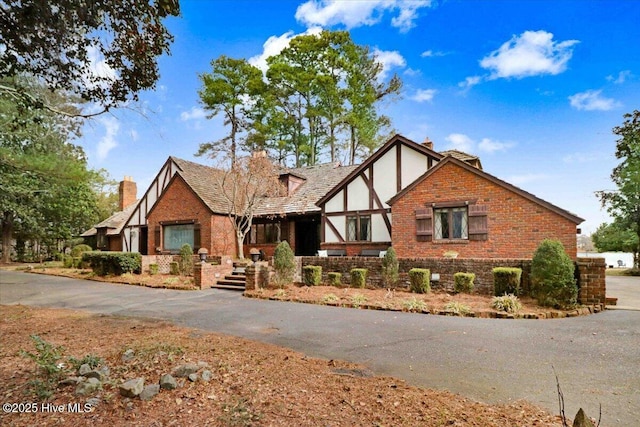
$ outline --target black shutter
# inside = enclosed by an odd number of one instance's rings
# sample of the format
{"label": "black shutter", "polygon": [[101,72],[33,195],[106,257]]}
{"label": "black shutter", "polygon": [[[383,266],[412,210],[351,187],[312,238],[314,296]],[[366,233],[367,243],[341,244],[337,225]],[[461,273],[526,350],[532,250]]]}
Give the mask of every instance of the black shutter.
{"label": "black shutter", "polygon": [[193,250],[196,254],[199,249],[200,249],[201,245],[201,228],[200,224],[194,224],[194,246]]}
{"label": "black shutter", "polygon": [[162,248],[161,235],[161,226],[155,226],[154,231],[154,240],[155,248]]}
{"label": "black shutter", "polygon": [[417,209],[415,213],[416,221],[416,233],[417,241],[424,242],[432,240],[433,233],[432,212],[432,208],[427,208],[425,209]]}
{"label": "black shutter", "polygon": [[488,239],[488,222],[487,205],[469,205],[468,209],[469,219],[469,240],[478,241],[483,241]]}

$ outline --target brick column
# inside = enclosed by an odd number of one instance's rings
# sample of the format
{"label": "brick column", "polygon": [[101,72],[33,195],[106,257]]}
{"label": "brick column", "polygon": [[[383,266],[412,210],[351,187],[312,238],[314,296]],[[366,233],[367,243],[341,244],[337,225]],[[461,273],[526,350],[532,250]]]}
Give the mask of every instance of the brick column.
{"label": "brick column", "polygon": [[578,271],[578,283],[579,289],[578,302],[582,304],[605,304],[606,296],[606,277],[605,273],[606,267],[606,263],[604,258],[578,258],[576,262],[576,267]]}

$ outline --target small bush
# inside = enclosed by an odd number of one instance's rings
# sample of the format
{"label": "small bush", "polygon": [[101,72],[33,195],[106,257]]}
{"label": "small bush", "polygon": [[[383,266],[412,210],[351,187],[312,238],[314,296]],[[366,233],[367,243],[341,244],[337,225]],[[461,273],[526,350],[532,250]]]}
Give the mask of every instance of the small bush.
{"label": "small bush", "polygon": [[399,263],[397,258],[396,253],[393,247],[389,247],[382,261],[382,269],[381,274],[382,282],[383,286],[388,287],[393,287],[397,282],[399,278]]}
{"label": "small bush", "polygon": [[63,267],[66,268],[73,268],[74,266],[74,258],[70,255],[64,255],[63,262]]}
{"label": "small bush", "polygon": [[181,275],[188,276],[193,274],[194,263],[193,260],[193,250],[189,244],[182,245],[180,250],[178,263],[179,265],[179,271]]}
{"label": "small bush", "polygon": [[316,286],[321,284],[322,278],[322,266],[317,266],[309,265],[303,267],[303,283],[308,286]]}
{"label": "small bush", "polygon": [[522,309],[522,305],[517,296],[510,294],[505,294],[507,295],[493,297],[492,300],[491,306],[495,309],[499,311],[504,311],[508,313],[516,313]]}
{"label": "small bush", "polygon": [[402,301],[403,310],[405,310],[411,312],[420,312],[424,311],[427,307],[424,301],[418,300],[417,298],[413,297],[412,298],[406,299]]}
{"label": "small bush", "polygon": [[106,252],[94,251],[92,252],[84,252],[82,256],[83,263],[86,263],[93,269],[94,273],[100,276],[113,275],[121,275],[127,273],[140,273],[142,259],[140,253],[124,252]]}
{"label": "small bush", "polygon": [[522,270],[519,268],[501,267],[497,267],[492,270],[494,281],[494,296],[501,296],[507,294],[519,295],[521,288],[521,280]]}
{"label": "small bush", "polygon": [[36,349],[36,353],[21,350],[20,355],[31,359],[36,365],[36,374],[34,379],[29,383],[33,388],[34,394],[41,400],[45,400],[51,397],[54,393],[58,383],[65,374],[63,367],[59,362],[63,357],[64,347],[60,346],[55,346],[45,341],[37,335],[29,335],[34,344]]}
{"label": "small bush", "polygon": [[444,306],[445,311],[458,315],[467,315],[471,313],[472,313],[471,309],[469,306],[462,303],[458,301],[452,301],[448,303]]}
{"label": "small bush", "polygon": [[338,272],[330,272],[327,274],[329,285],[334,286],[340,286],[342,283],[342,273]]}
{"label": "small bush", "polygon": [[169,266],[170,268],[170,274],[173,275],[179,275],[180,272],[179,267],[179,263],[177,262],[170,262]]}
{"label": "small bush", "polygon": [[81,244],[74,246],[71,251],[71,256],[74,258],[81,258],[83,253],[85,252],[92,251],[92,248],[88,245],[84,244]]}
{"label": "small bush", "polygon": [[153,263],[149,265],[149,274],[152,275],[157,275],[159,272],[159,265],[157,264]]}
{"label": "small bush", "polygon": [[430,269],[413,268],[409,271],[410,287],[411,292],[420,293],[430,293]]}
{"label": "small bush", "polygon": [[293,252],[287,241],[283,241],[277,245],[274,254],[273,265],[275,272],[275,281],[278,286],[283,286],[292,283],[294,278],[296,268],[295,257]]}
{"label": "small bush", "polygon": [[575,304],[577,299],[578,291],[574,274],[575,267],[573,262],[566,253],[561,242],[557,240],[545,239],[539,246],[533,256],[531,270],[531,280],[533,296],[538,300],[538,305],[564,308]]}
{"label": "small bush", "polygon": [[364,295],[360,294],[354,294],[351,298],[352,307],[356,308],[360,308],[362,306],[367,302],[367,298]]}
{"label": "small bush", "polygon": [[455,292],[460,293],[471,293],[474,288],[475,273],[467,273],[459,272],[454,274],[454,288]]}
{"label": "small bush", "polygon": [[327,294],[322,297],[322,302],[326,304],[326,303],[330,303],[339,301],[339,297],[332,293],[328,294]]}
{"label": "small bush", "polygon": [[358,288],[364,288],[366,284],[368,270],[364,268],[353,268],[350,272],[350,283],[351,287]]}

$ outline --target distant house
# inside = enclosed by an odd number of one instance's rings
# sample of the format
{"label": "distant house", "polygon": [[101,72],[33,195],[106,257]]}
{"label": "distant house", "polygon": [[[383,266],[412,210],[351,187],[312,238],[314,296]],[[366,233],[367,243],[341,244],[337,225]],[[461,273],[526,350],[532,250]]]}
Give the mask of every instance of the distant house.
{"label": "distant house", "polygon": [[[245,253],[252,248],[260,249],[270,257],[279,241],[287,240],[297,255],[314,255],[321,251],[325,254],[372,255],[393,246],[401,257],[440,257],[445,251],[456,251],[462,258],[531,258],[534,250],[544,238],[561,239],[569,256],[576,258],[576,226],[584,220],[575,215],[484,172],[478,157],[454,150],[437,153],[429,140],[419,144],[396,134],[360,165],[344,166],[334,163],[282,170],[279,177],[287,191],[287,195],[263,199],[257,208],[252,227],[245,240]],[[219,185],[220,170],[170,156],[143,196],[125,212],[94,227],[97,233],[104,228],[109,236],[119,236],[121,249],[148,254],[177,252],[182,244],[188,243],[196,249],[206,248],[210,254],[234,256],[237,252],[234,231]]]}

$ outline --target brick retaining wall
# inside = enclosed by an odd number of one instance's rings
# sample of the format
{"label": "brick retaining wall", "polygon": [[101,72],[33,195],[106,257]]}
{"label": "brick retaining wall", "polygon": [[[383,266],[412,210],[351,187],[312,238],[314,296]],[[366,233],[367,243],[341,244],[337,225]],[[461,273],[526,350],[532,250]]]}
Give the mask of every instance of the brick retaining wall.
{"label": "brick retaining wall", "polygon": [[[522,284],[523,294],[530,294],[531,259],[505,259],[433,258],[401,258],[399,261],[400,279],[396,287],[408,287],[408,271],[412,268],[426,268],[440,276],[439,281],[431,283],[433,289],[452,291],[454,283],[453,275],[458,272],[471,272],[476,274],[475,285],[476,292],[485,295],[493,295],[493,276],[492,269],[496,267],[516,267],[522,269]],[[356,257],[300,257],[300,266],[317,265],[322,267],[322,276],[323,282],[327,283],[327,272],[342,272],[342,283],[347,286],[350,281],[350,269],[355,268],[365,268],[369,269],[367,286],[380,287],[382,258]],[[605,263],[603,259],[597,258],[579,258],[576,264],[579,279],[578,284],[580,288],[579,302],[584,304],[605,303],[606,288],[604,278]]]}

